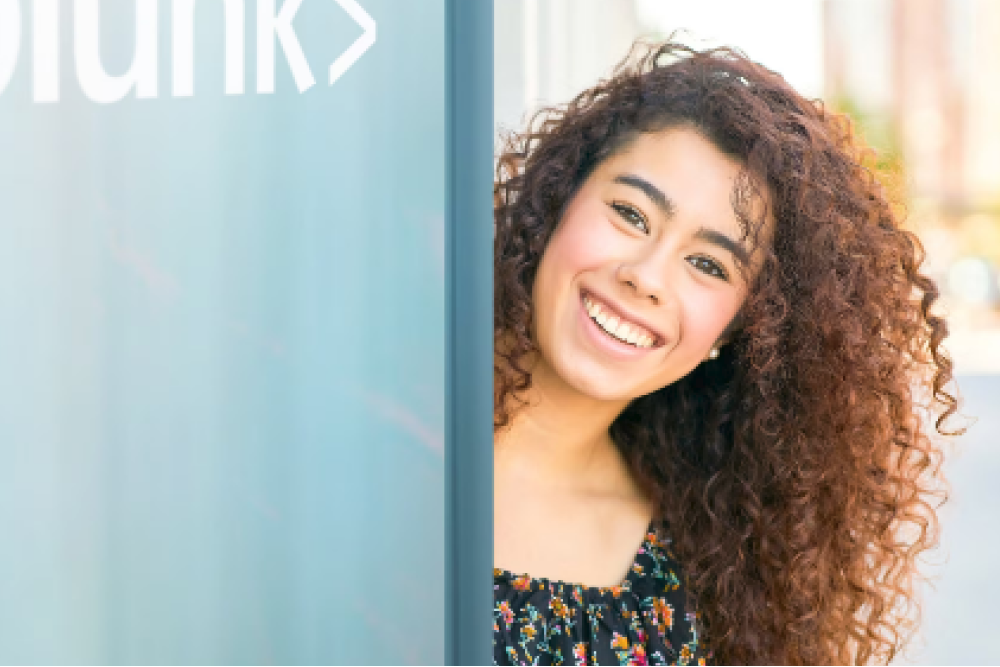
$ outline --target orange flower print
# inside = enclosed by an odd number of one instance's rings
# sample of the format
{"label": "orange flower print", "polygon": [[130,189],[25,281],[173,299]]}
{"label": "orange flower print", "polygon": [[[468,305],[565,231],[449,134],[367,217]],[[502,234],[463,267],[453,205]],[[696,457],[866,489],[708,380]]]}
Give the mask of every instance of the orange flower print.
{"label": "orange flower print", "polygon": [[514,619],[514,614],[512,609],[507,601],[502,601],[499,607],[504,621],[506,626],[510,626]]}
{"label": "orange flower print", "polygon": [[714,656],[699,647],[697,610],[688,608],[674,591],[683,588],[679,569],[662,547],[670,543],[649,529],[647,538],[627,571],[628,576],[616,586],[593,587],[556,580],[540,579],[495,568],[494,595],[494,663],[515,664],[564,664],[570,666],[604,664],[645,666],[664,663],[684,665],[713,664]]}
{"label": "orange flower print", "polygon": [[669,552],[670,540],[667,538],[659,536],[660,535],[653,534],[653,538],[652,541],[654,545],[663,550]]}
{"label": "orange flower print", "polygon": [[665,635],[668,630],[673,627],[673,609],[664,598],[654,598],[652,616],[653,623],[657,625],[660,634]]}
{"label": "orange flower print", "polygon": [[550,602],[550,608],[557,617],[565,619],[568,615],[569,611],[563,600],[554,596]]}
{"label": "orange flower print", "polygon": [[634,644],[629,657],[628,665],[639,665],[644,666],[648,665],[648,661],[644,645],[639,644]]}
{"label": "orange flower print", "polygon": [[531,579],[527,575],[523,575],[515,578],[512,583],[514,589],[518,591],[529,591],[531,587]]}

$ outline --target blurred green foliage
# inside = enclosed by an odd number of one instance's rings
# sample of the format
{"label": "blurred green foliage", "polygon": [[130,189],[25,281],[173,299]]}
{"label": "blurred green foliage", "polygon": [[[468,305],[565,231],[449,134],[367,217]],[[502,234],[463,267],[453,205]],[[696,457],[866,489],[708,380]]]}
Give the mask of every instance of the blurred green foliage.
{"label": "blurred green foliage", "polygon": [[899,131],[890,114],[885,112],[877,112],[866,109],[854,98],[846,94],[833,96],[828,102],[830,108],[849,117],[857,136],[876,153],[876,168],[880,174],[901,177],[905,168],[905,164]]}

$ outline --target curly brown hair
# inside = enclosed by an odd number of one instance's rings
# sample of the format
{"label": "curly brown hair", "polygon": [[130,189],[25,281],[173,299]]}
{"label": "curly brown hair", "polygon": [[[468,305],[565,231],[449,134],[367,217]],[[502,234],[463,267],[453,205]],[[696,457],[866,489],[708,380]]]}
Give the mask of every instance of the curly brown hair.
{"label": "curly brown hair", "polygon": [[[941,435],[955,435],[944,424],[958,409],[951,362],[941,345],[947,333],[945,320],[931,312],[939,293],[933,281],[919,271],[924,252],[915,234],[900,227],[904,212],[876,174],[874,152],[864,147],[845,117],[799,95],[782,78],[733,49],[696,50],[671,41],[656,45],[639,44],[610,77],[564,105],[540,110],[522,133],[509,134],[499,157],[495,185],[494,358],[494,433],[508,426],[532,380],[526,362],[537,349],[533,341],[531,288],[542,254],[567,202],[596,166],[640,134],[683,125],[697,130],[722,152],[738,159],[764,196],[775,224],[771,241],[758,244],[762,259],[742,310],[717,361],[701,365],[679,381],[633,401],[611,426],[610,435],[668,527],[715,660],[725,664],[862,664],[891,661],[918,623],[917,556],[937,543],[937,508],[944,499]],[[743,208],[746,235],[756,228]]]}

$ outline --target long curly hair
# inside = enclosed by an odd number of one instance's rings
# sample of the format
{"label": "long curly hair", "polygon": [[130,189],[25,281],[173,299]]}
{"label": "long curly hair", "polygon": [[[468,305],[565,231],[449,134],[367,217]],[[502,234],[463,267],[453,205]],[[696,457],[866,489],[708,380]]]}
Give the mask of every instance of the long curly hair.
{"label": "long curly hair", "polygon": [[[598,164],[640,134],[678,126],[693,128],[743,165],[776,224],[770,241],[758,244],[761,260],[734,331],[718,358],[668,386],[633,401],[611,426],[610,434],[668,530],[714,659],[723,664],[864,664],[890,661],[906,643],[919,622],[918,557],[938,542],[937,509],[946,496],[941,469],[943,437],[962,432],[945,427],[958,407],[950,360],[942,346],[947,322],[932,312],[939,290],[919,269],[925,255],[916,235],[900,227],[904,211],[847,118],[799,95],[781,77],[732,49],[698,50],[672,42],[638,45],[609,77],[564,105],[539,110],[523,132],[508,134],[498,159],[495,184],[494,353],[494,434],[506,427],[524,403],[522,393],[532,385],[528,361],[533,352],[531,291],[537,267],[566,203]],[[743,206],[746,235],[755,228]]]}

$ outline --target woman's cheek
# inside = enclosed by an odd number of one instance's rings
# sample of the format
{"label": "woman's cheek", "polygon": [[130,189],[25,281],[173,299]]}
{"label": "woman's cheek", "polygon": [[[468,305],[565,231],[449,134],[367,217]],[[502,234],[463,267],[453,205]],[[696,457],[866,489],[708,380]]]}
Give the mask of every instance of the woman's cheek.
{"label": "woman's cheek", "polygon": [[582,269],[595,267],[606,261],[617,240],[614,230],[605,217],[598,214],[591,214],[570,220],[566,228],[566,234],[562,240],[562,254],[567,263]]}
{"label": "woman's cheek", "polygon": [[686,315],[683,329],[685,333],[686,343],[685,348],[699,354],[711,348],[725,329],[731,319],[735,315],[732,300],[721,294],[710,291],[699,290],[694,293],[695,298],[687,300],[685,311]]}

